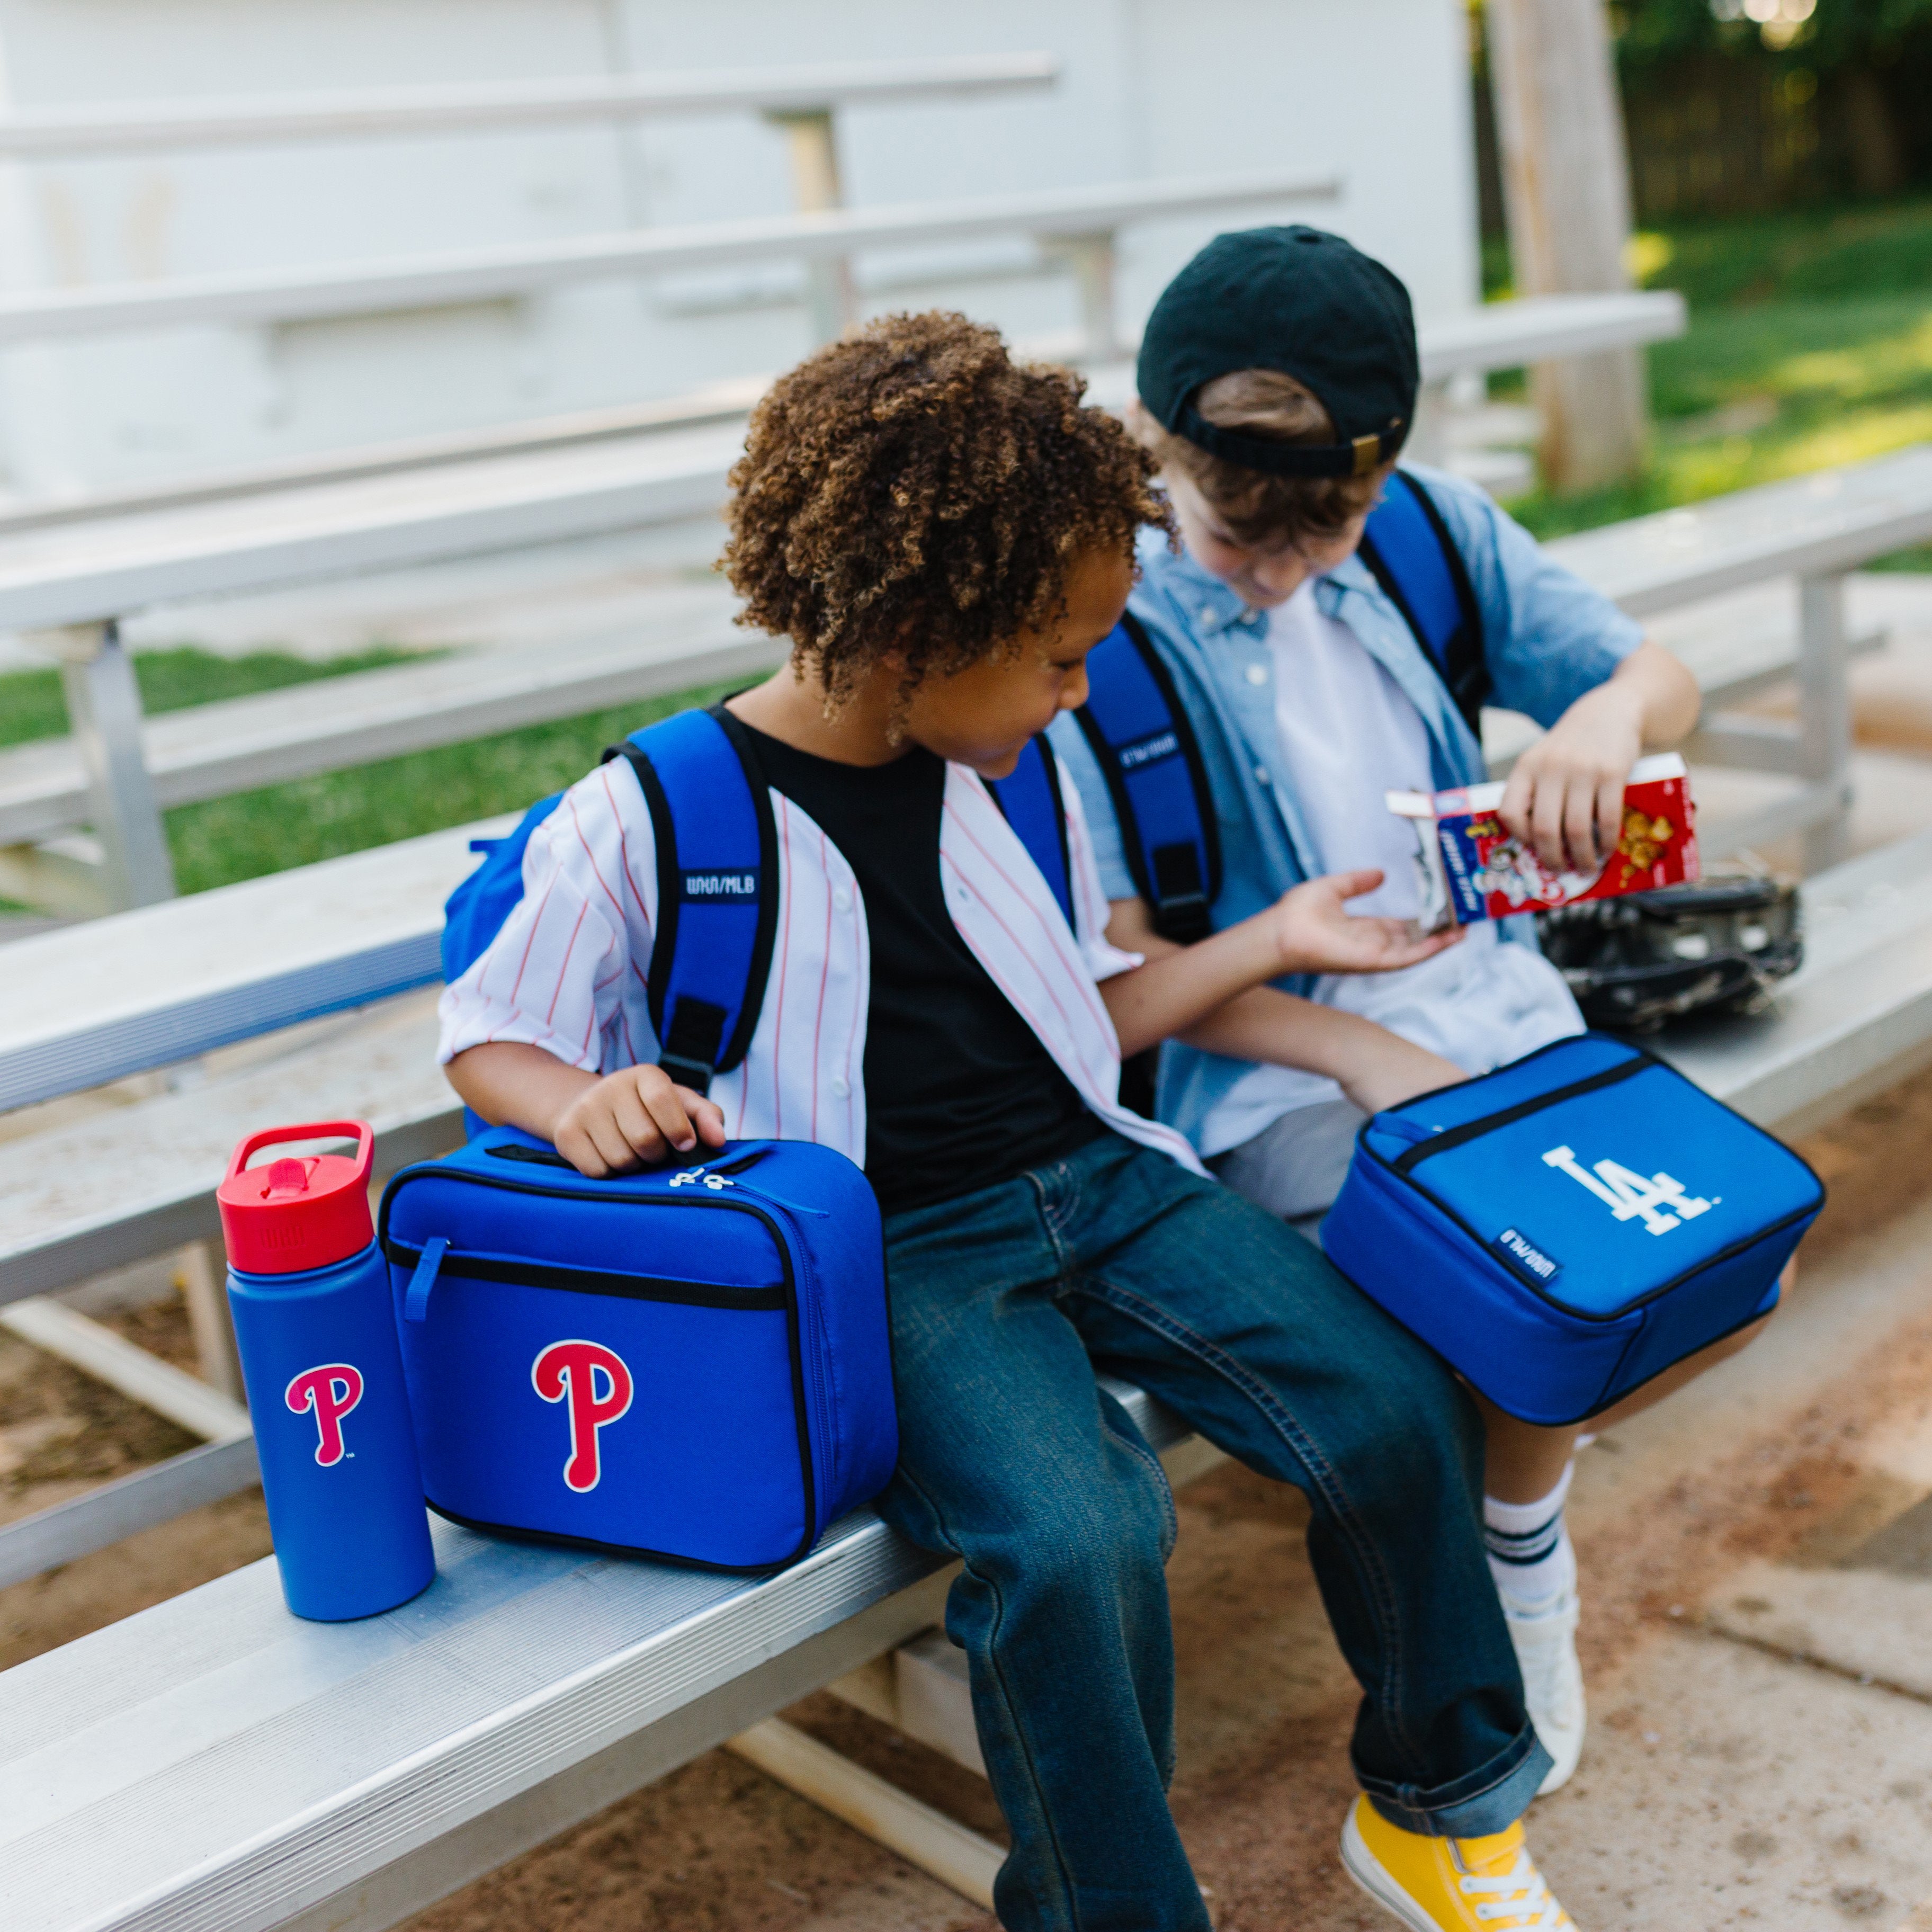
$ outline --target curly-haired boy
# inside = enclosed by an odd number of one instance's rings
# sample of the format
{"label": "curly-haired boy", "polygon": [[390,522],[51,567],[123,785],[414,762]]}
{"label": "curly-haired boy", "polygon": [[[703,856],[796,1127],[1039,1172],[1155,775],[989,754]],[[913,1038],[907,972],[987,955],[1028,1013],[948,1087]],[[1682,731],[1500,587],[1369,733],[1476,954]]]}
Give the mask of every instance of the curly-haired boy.
{"label": "curly-haired boy", "polygon": [[[1546,1771],[1495,1597],[1482,1587],[1480,1423],[1454,1377],[1276,1220],[1209,1179],[1180,1136],[1119,1106],[1119,1057],[1230,1000],[1260,1030],[1295,1004],[1262,983],[1288,971],[1401,966],[1437,949],[1342,909],[1376,874],[1310,882],[1186,953],[1144,964],[1114,948],[1077,796],[1063,785],[1074,916],[1070,923],[987,791],[1057,713],[1083,700],[1084,656],[1117,623],[1132,583],[1136,535],[1166,520],[1147,458],[1065,371],[1015,366],[992,331],[938,315],[884,319],[816,355],[778,382],[755,412],[734,484],[726,568],[753,621],[792,639],[789,668],[727,703],[770,784],[780,845],[782,911],[770,990],[746,1061],[701,1098],[658,1069],[643,989],[656,889],[648,805],[621,760],[582,782],[531,838],[523,900],[489,950],[445,995],[443,1054],[453,1084],[484,1117],[543,1135],[592,1174],[737,1135],[810,1136],[862,1160],[884,1210],[902,1458],[879,1510],[921,1546],[962,1559],[946,1628],[968,1652],[983,1754],[1013,1838],[995,1892],[1004,1924],[1063,1932],[1204,1932],[1209,1922],[1165,1801],[1173,1754],[1172,1645],[1162,1569],[1175,1527],[1167,1483],[1149,1446],[1098,1379],[1096,1364],[1132,1376],[1234,1456],[1310,1496],[1310,1550],[1339,1639],[1365,1690],[1353,1748],[1365,1797],[1348,1817],[1348,1842],[1406,1846],[1425,1922],[1464,1926],[1475,1900],[1566,1925],[1530,1864],[1516,1820]],[[1300,1042],[1374,1102],[1381,1030],[1348,1015],[1317,1016]]]}

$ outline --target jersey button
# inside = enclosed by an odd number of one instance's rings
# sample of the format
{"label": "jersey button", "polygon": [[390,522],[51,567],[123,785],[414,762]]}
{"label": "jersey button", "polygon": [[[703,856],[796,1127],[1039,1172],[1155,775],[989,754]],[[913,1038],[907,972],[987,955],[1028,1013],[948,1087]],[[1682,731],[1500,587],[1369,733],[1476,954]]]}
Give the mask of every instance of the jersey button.
{"label": "jersey button", "polygon": [[850,1090],[849,1082],[842,1076],[835,1076],[830,1082],[832,1090],[836,1097],[842,1099],[848,1096]]}
{"label": "jersey button", "polygon": [[836,890],[832,897],[835,908],[842,914],[848,912],[851,910],[852,901],[850,892],[842,886]]}
{"label": "jersey button", "polygon": [[1265,667],[1259,664],[1250,664],[1246,669],[1246,680],[1252,686],[1259,686],[1267,683],[1268,674]]}
{"label": "jersey button", "polygon": [[1270,776],[1265,765],[1258,764],[1254,767],[1254,776],[1257,783],[1264,787],[1269,786],[1271,782]]}

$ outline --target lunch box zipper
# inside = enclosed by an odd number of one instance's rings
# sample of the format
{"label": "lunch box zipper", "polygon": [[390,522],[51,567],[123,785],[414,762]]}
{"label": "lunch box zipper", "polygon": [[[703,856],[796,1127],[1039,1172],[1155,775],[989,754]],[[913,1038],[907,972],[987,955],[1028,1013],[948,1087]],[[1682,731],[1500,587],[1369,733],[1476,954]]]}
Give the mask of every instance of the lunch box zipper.
{"label": "lunch box zipper", "polygon": [[1550,1091],[1416,1142],[1388,1164],[1405,1178],[1420,1161],[1461,1145],[1568,1100],[1619,1083],[1657,1063],[1648,1055],[1640,1055]]}

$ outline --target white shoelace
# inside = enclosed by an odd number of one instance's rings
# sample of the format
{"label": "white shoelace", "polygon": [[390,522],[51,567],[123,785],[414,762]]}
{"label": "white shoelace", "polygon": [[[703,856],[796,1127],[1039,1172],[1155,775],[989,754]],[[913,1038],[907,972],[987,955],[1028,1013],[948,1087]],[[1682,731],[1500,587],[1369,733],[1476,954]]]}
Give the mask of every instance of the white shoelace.
{"label": "white shoelace", "polygon": [[1484,1921],[1505,1921],[1522,1932],[1559,1932],[1572,1924],[1551,1893],[1526,1851],[1521,1852],[1509,1873],[1494,1877],[1468,1874],[1460,1878],[1460,1888],[1466,1896],[1492,1895],[1474,1905],[1474,1916]]}

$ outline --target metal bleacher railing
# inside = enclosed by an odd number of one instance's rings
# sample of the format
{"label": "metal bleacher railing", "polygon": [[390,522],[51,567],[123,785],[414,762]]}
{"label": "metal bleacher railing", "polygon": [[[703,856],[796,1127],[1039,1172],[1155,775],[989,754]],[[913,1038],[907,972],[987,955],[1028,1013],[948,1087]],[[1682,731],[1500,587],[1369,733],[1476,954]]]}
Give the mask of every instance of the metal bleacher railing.
{"label": "metal bleacher railing", "polygon": [[[1060,63],[1051,53],[1034,52],[633,76],[568,76],[530,82],[178,100],[138,108],[80,106],[0,118],[0,154],[23,162],[224,146],[277,145],[664,119],[734,112],[755,113],[784,132],[790,154],[795,206],[802,213],[836,208],[842,200],[832,117],[836,110],[1040,90],[1057,83]],[[830,258],[811,269],[810,297],[821,336],[837,333],[856,310],[849,267]]]}
{"label": "metal bleacher railing", "polygon": [[[162,807],[643,696],[751,667],[759,648],[723,621],[620,646],[387,673],[306,689],[299,700],[259,700],[142,724],[131,668],[116,638],[116,622],[158,604],[226,596],[670,522],[715,508],[742,433],[736,415],[704,428],[617,430],[606,419],[504,433],[502,445],[462,439],[454,451],[387,464],[366,454],[306,467],[302,480],[154,495],[93,514],[0,520],[0,627],[37,634],[62,668],[74,736],[0,754],[0,892],[72,912],[152,902],[173,890],[158,813]],[[1433,384],[1462,369],[1497,367],[1678,332],[1684,310],[1674,296],[1640,296],[1501,304],[1423,326],[1424,368]],[[93,826],[105,862],[92,868],[40,843],[85,822]],[[1096,398],[1120,402],[1132,386],[1129,366],[1112,362],[1094,371]],[[1170,193],[1158,185],[1136,191],[1144,213]],[[1280,181],[1257,191],[1279,200],[1296,184]],[[1219,206],[1227,189],[1189,189]]]}

